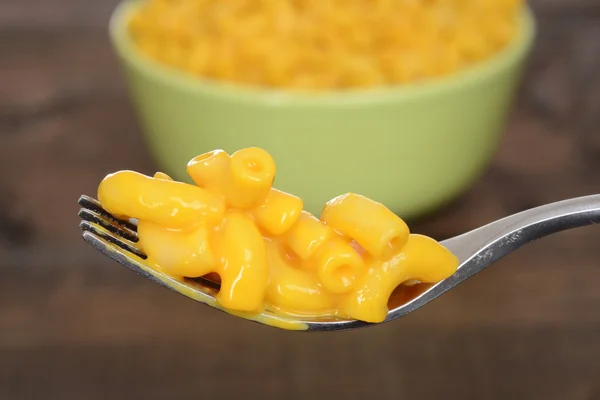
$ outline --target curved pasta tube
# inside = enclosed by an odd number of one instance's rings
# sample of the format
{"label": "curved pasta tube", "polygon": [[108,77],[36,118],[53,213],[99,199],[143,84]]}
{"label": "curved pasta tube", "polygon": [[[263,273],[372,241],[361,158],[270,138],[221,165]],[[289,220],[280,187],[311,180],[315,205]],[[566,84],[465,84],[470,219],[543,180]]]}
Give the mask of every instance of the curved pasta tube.
{"label": "curved pasta tube", "polygon": [[264,240],[251,218],[245,214],[233,212],[226,214],[217,239],[215,247],[220,258],[220,265],[218,271],[221,278],[221,288],[217,297],[220,304],[224,307],[240,311],[258,311],[262,307],[268,281],[268,267]]}
{"label": "curved pasta tube", "polygon": [[275,164],[271,156],[264,150],[257,148],[248,148],[237,151],[231,157],[222,150],[216,150],[196,157],[187,164],[187,172],[197,185],[212,190],[216,190],[222,193],[225,197],[228,205],[237,208],[251,208],[257,206],[267,195],[273,183],[276,171]]}
{"label": "curved pasta tube", "polygon": [[243,208],[249,208],[254,207],[267,196],[275,179],[276,169],[274,161],[268,152],[259,148],[247,148],[235,152],[231,157],[231,173],[233,192],[228,196],[228,200],[234,207]]}
{"label": "curved pasta tube", "polygon": [[311,258],[322,244],[332,237],[334,233],[332,229],[307,212],[302,211],[298,220],[289,231],[286,236],[286,242],[290,249],[303,260],[307,260]]}
{"label": "curved pasta tube", "polygon": [[457,257],[437,241],[429,237],[418,234],[411,234],[409,240],[406,245],[402,250],[400,254],[404,254],[406,259],[405,266],[407,278],[402,281],[413,280],[425,283],[433,283],[441,281],[449,277],[455,273],[459,265],[459,261]]}
{"label": "curved pasta tube", "polygon": [[225,204],[223,198],[218,194],[196,186],[180,182],[157,179],[132,171],[121,171],[116,173],[107,175],[100,184],[98,190],[98,199],[103,207],[110,213],[114,215],[125,215],[129,217],[152,222],[168,228],[177,229],[187,229],[207,221],[215,222],[221,220],[225,211]]}
{"label": "curved pasta tube", "polygon": [[138,226],[139,244],[148,257],[148,262],[154,263],[161,269],[174,276],[195,278],[200,277],[214,270],[217,265],[216,257],[210,247],[209,230],[203,225],[186,231],[169,229],[148,221],[140,220]]}
{"label": "curved pasta tube", "polygon": [[318,275],[323,286],[329,291],[335,294],[347,293],[351,290],[366,271],[362,258],[358,255],[353,247],[346,241],[340,237],[336,237],[326,243],[320,248],[315,257],[316,261]]}
{"label": "curved pasta tube", "polygon": [[381,322],[386,318],[388,311],[387,304],[390,296],[396,287],[406,281],[415,279],[424,282],[437,282],[447,278],[455,272],[459,264],[458,258],[435,240],[425,236],[415,234],[411,234],[403,249],[387,261],[381,262],[371,267],[366,275],[354,292],[344,298],[340,306],[340,310],[349,317],[369,322]]}
{"label": "curved pasta tube", "polygon": [[308,271],[295,268],[287,263],[281,256],[281,250],[277,244],[267,240],[267,252],[270,269],[270,279],[266,295],[266,299],[269,303],[285,309],[289,311],[306,311],[325,310],[332,309],[334,305],[332,296],[324,290],[318,283],[318,278],[315,271]]}
{"label": "curved pasta tube", "polygon": [[230,168],[230,156],[222,150],[215,150],[196,157],[189,161],[186,168],[188,174],[197,185],[208,190],[215,190],[225,195],[228,191]]}
{"label": "curved pasta tube", "polygon": [[257,224],[271,235],[281,235],[290,229],[298,220],[302,211],[303,205],[303,201],[298,197],[272,188],[269,193],[260,205],[251,212],[256,220]]}
{"label": "curved pasta tube", "polygon": [[334,198],[325,205],[321,215],[321,220],[339,232],[353,239],[359,244],[370,254],[377,257],[392,253],[398,250],[408,241],[409,229],[405,222],[382,204],[357,194],[349,193]]}

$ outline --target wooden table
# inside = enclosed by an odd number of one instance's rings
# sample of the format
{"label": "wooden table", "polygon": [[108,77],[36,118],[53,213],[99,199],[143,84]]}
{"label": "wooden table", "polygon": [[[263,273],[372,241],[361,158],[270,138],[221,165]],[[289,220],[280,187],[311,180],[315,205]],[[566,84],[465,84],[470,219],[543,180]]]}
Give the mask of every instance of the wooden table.
{"label": "wooden table", "polygon": [[[151,173],[155,168],[146,151],[105,32],[106,19],[117,1],[48,0],[0,0],[0,399],[206,399],[245,396],[294,399],[330,398],[441,399],[600,399],[600,230],[594,227],[565,232],[522,249],[420,311],[394,323],[358,331],[335,334],[296,334],[259,326],[207,309],[143,280],[92,251],[79,239],[76,198],[82,193],[94,193],[97,182],[108,172],[125,167]],[[414,230],[443,239],[511,213],[551,201],[600,192],[600,2],[596,0],[541,0],[533,2],[541,29],[521,92],[492,167],[470,191],[443,211],[414,223]]]}

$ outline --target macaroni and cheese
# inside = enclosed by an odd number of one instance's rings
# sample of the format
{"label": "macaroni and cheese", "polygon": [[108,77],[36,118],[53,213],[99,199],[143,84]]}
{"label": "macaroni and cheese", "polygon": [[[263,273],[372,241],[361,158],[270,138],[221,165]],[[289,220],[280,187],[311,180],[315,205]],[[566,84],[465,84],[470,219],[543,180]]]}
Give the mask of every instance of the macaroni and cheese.
{"label": "macaroni and cheese", "polygon": [[129,21],[129,33],[137,49],[153,60],[196,76],[247,85],[305,90],[329,90],[399,84],[451,74],[493,56],[504,49],[516,36],[518,16],[524,0],[184,0],[145,0]]}
{"label": "macaroni and cheese", "polygon": [[220,305],[229,310],[258,313],[266,306],[279,312],[307,316],[335,316],[371,322],[382,322],[386,316],[388,299],[397,286],[406,282],[437,282],[451,276],[458,267],[458,259],[443,246],[431,238],[411,233],[405,222],[380,203],[354,193],[349,193],[336,197],[326,204],[319,219],[303,210],[303,203],[300,198],[273,188],[276,169],[273,159],[266,151],[258,148],[246,148],[230,155],[219,149],[191,159],[186,168],[195,185],[174,181],[162,172],[151,177],[130,171],[121,171],[108,175],[99,185],[98,198],[103,207],[112,214],[138,219],[139,245],[148,257],[146,261],[151,267],[177,278],[194,278],[217,274],[221,284],[217,299]]}

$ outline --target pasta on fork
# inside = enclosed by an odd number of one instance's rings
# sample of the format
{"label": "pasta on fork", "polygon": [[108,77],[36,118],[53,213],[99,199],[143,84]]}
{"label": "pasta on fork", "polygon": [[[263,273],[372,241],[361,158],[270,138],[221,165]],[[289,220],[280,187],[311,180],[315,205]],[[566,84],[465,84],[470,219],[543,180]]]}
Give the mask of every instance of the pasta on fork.
{"label": "pasta on fork", "polygon": [[138,219],[139,244],[150,266],[176,278],[193,278],[217,274],[221,284],[217,300],[221,306],[230,310],[259,313],[266,307],[288,314],[308,316],[334,316],[372,322],[381,322],[386,318],[388,300],[394,289],[403,283],[416,280],[426,283],[438,282],[452,275],[458,267],[458,259],[438,242],[425,236],[411,233],[403,220],[381,204],[358,194],[347,193],[328,201],[319,219],[303,210],[303,203],[300,198],[273,188],[276,170],[275,162],[267,152],[258,148],[246,148],[229,155],[220,149],[196,157],[188,163],[187,170],[195,185],[174,181],[162,172],[151,177],[130,171],[121,171],[108,175],[98,187],[98,199],[105,210],[115,215]]}

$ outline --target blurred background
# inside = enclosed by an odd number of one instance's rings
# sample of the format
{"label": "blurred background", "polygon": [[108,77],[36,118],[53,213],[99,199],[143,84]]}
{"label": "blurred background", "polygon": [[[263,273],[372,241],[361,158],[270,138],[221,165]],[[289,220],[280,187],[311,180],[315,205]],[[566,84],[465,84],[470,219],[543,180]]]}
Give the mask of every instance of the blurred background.
{"label": "blurred background", "polygon": [[[331,334],[286,332],[239,320],[196,304],[138,277],[88,248],[79,235],[76,200],[83,193],[94,195],[98,182],[106,173],[124,168],[150,173],[157,169],[146,149],[126,91],[122,74],[107,37],[106,24],[117,0],[0,0],[0,399],[117,399],[267,398],[522,399],[600,400],[600,231],[595,227],[573,230],[531,244],[417,312],[392,323],[356,331]],[[600,191],[600,0],[535,0],[530,2],[539,24],[538,38],[497,154],[484,176],[455,202],[432,215],[412,222],[413,230],[442,240],[502,217],[541,204]]]}

